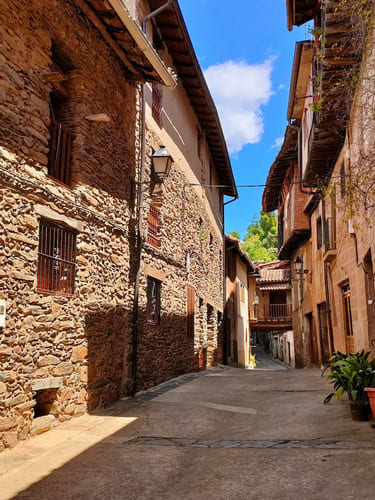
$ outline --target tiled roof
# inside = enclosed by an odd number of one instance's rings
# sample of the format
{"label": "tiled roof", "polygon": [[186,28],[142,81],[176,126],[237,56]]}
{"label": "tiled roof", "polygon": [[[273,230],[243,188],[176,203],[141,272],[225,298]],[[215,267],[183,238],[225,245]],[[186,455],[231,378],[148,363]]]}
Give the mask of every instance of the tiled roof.
{"label": "tiled roof", "polygon": [[290,261],[276,261],[270,263],[264,264],[259,266],[259,272],[260,276],[257,280],[257,285],[268,283],[282,283],[289,282],[291,277],[290,274]]}
{"label": "tiled roof", "polygon": [[284,269],[263,269],[265,270],[260,269],[260,277],[257,281],[258,283],[267,282],[276,282],[289,281],[290,279],[290,270]]}

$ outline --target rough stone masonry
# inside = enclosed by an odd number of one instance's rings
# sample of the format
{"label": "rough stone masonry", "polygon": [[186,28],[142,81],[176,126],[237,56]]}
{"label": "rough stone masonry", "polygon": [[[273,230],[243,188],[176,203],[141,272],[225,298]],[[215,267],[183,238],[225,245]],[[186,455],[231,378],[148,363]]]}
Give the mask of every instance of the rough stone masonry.
{"label": "rough stone masonry", "polygon": [[[19,441],[96,407],[108,405],[131,388],[131,355],[130,330],[134,283],[134,215],[132,211],[130,179],[135,176],[139,155],[140,108],[136,84],[127,81],[122,65],[72,0],[14,1],[0,5],[0,66],[5,78],[0,81],[0,297],[6,300],[7,312],[5,328],[0,329],[0,449],[13,446]],[[201,200],[189,190],[183,203],[183,188],[186,180],[175,164],[164,191],[160,230],[161,247],[156,250],[144,244],[141,283],[141,306],[138,366],[139,388],[145,388],[184,372],[215,364],[222,351],[218,341],[222,307],[222,266],[221,241],[212,228]],[[52,221],[76,233],[76,247],[74,295],[41,292],[37,287],[40,221]],[[64,110],[63,123],[73,134],[71,184],[67,186],[50,177],[47,168],[50,139],[49,127],[50,121],[49,97],[52,83],[43,77],[52,73],[56,61],[64,65],[64,87],[68,96]],[[163,273],[162,302],[162,325],[149,326],[145,319],[146,279],[150,269]],[[196,288],[195,337],[189,340],[186,328],[186,283]],[[86,115],[105,112],[110,118],[109,123],[95,123],[85,120]],[[212,241],[200,238],[202,225],[206,234],[212,233]]]}

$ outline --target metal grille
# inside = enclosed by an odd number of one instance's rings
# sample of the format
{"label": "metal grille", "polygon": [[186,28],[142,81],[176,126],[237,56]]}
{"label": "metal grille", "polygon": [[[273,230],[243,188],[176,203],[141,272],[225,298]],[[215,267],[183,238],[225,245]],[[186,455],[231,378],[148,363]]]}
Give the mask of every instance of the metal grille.
{"label": "metal grille", "polygon": [[39,248],[37,286],[40,291],[54,292],[65,295],[72,295],[74,291],[75,270],[76,248],[76,233],[62,226],[46,221],[41,221],[39,235]]}
{"label": "metal grille", "polygon": [[161,286],[161,282],[151,277],[147,277],[147,323],[158,324],[160,323],[160,306]]}
{"label": "metal grille", "polygon": [[50,134],[48,166],[48,171],[49,175],[62,182],[68,185],[70,184],[71,162],[72,134],[63,127],[61,123],[56,122],[52,117],[49,128]]}
{"label": "metal grille", "polygon": [[158,235],[158,228],[159,224],[160,212],[157,208],[152,205],[150,207],[148,218],[148,225],[147,242],[153,246],[158,248],[160,245],[160,241]]}
{"label": "metal grille", "polygon": [[161,87],[157,84],[152,84],[152,115],[157,124],[158,124],[160,128],[162,124],[161,120],[162,110],[162,94]]}

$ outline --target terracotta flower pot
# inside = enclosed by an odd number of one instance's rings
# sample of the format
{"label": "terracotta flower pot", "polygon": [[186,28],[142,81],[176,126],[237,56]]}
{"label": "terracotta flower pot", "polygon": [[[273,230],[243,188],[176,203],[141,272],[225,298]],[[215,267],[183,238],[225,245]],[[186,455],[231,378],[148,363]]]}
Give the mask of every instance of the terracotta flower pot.
{"label": "terracotta flower pot", "polygon": [[369,400],[371,408],[372,415],[375,420],[375,388],[368,387],[364,389],[367,393]]}

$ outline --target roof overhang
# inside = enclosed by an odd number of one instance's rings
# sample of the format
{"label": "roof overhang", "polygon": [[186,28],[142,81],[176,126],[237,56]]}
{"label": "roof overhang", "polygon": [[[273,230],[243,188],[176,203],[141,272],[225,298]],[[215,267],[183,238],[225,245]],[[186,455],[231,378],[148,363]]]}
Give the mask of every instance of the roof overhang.
{"label": "roof overhang", "polygon": [[262,202],[263,211],[268,212],[272,211],[278,208],[279,202],[279,198],[287,171],[292,164],[297,161],[297,151],[298,131],[298,127],[292,124],[287,127],[284,138],[284,142],[277,157],[271,167],[266,181],[266,185],[263,193]]}
{"label": "roof overhang", "polygon": [[311,186],[326,185],[345,140],[345,135],[355,88],[353,84],[353,74],[356,74],[360,64],[364,47],[360,44],[352,43],[356,38],[358,26],[343,8],[338,0],[331,0],[322,11],[322,36],[320,40],[320,51],[324,55],[318,63],[317,75],[320,83],[315,90],[321,103],[319,112],[314,111],[314,123],[309,142],[309,157],[303,176],[303,182]]}
{"label": "roof overhang", "polygon": [[263,291],[282,290],[289,290],[292,288],[291,287],[290,283],[276,283],[272,284],[268,284],[256,286],[259,291]]}
{"label": "roof overhang", "polygon": [[177,82],[175,77],[169,68],[167,68],[147,37],[142,31],[140,27],[131,15],[129,10],[122,0],[73,0],[76,4],[101,34],[106,41],[120,59],[124,65],[125,73],[129,79],[142,82],[156,82],[165,85],[171,89],[176,87]]}
{"label": "roof overhang", "polygon": [[287,26],[289,31],[292,31],[293,26],[300,26],[313,19],[315,15],[319,2],[319,0],[286,0],[287,14]]}
{"label": "roof overhang", "polygon": [[305,102],[306,94],[313,58],[313,43],[310,41],[302,41],[296,43],[292,72],[289,96],[287,116],[288,123],[292,120],[302,120]]}
{"label": "roof overhang", "polygon": [[235,250],[238,255],[248,268],[248,273],[254,276],[257,275],[257,270],[255,266],[247,254],[241,249],[240,241],[236,238],[230,235],[225,235],[226,251]]}
{"label": "roof overhang", "polygon": [[[162,39],[171,57],[180,82],[184,87],[188,97],[203,130],[217,174],[225,195],[238,197],[237,191],[225,139],[216,108],[201,69],[199,64],[180,9],[177,1],[174,0],[168,9],[164,10],[154,18]],[[164,4],[166,0],[149,0],[150,8],[155,11]]]}
{"label": "roof overhang", "polygon": [[310,235],[310,229],[302,229],[293,231],[290,237],[285,241],[283,245],[280,249],[278,255],[279,259],[290,259],[293,254],[297,248],[307,240]]}

